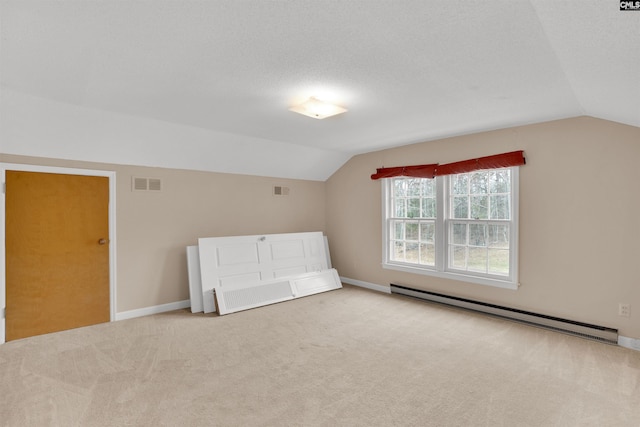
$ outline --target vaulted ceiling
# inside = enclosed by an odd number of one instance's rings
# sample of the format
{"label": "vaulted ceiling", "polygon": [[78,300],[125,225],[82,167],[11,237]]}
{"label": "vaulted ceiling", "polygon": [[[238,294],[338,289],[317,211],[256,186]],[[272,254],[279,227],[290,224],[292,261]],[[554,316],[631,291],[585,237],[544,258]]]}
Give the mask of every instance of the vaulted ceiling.
{"label": "vaulted ceiling", "polygon": [[[279,176],[324,180],[354,154],[446,137],[582,115],[587,115],[640,127],[640,11],[620,11],[618,0],[484,0],[470,1],[430,0],[360,1],[338,0],[84,1],[1,0],[1,81],[4,92],[95,111],[168,123],[210,132],[212,143],[225,136],[234,143],[225,145],[226,167],[241,173],[269,174],[250,167],[252,152],[264,163],[287,154],[294,171],[282,170]],[[322,121],[289,112],[289,108],[312,95],[345,106],[349,112]],[[200,163],[193,168],[216,170]]]}

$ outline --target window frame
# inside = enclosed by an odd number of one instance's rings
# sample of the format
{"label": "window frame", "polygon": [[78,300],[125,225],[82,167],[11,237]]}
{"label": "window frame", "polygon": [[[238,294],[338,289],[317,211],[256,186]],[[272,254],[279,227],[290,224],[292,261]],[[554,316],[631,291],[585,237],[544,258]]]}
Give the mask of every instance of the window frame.
{"label": "window frame", "polygon": [[[387,269],[472,283],[508,289],[516,289],[520,286],[518,282],[519,214],[519,167],[514,167],[485,170],[492,170],[509,169],[511,173],[511,189],[510,193],[511,215],[511,220],[502,220],[504,224],[509,224],[509,276],[495,275],[486,273],[460,270],[448,267],[449,249],[449,224],[458,220],[451,217],[450,212],[449,185],[452,175],[438,176],[434,178],[436,190],[435,248],[435,263],[434,267],[407,262],[395,261],[390,259],[391,253],[391,222],[396,217],[390,216],[393,205],[391,197],[393,178],[382,179],[382,196],[383,258],[382,267]],[[492,223],[496,221],[489,219],[478,222]],[[476,220],[463,219],[463,222],[472,222]]]}

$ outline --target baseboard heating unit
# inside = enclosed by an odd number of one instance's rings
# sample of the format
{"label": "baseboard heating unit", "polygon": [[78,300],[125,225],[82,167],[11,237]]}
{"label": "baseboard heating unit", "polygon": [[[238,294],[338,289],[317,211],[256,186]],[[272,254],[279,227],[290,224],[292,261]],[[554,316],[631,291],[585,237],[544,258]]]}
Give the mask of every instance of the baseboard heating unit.
{"label": "baseboard heating unit", "polygon": [[618,344],[618,333],[616,329],[569,320],[540,314],[506,307],[486,303],[412,288],[391,284],[391,294],[398,294],[428,301],[480,312],[533,326],[539,327],[610,344]]}

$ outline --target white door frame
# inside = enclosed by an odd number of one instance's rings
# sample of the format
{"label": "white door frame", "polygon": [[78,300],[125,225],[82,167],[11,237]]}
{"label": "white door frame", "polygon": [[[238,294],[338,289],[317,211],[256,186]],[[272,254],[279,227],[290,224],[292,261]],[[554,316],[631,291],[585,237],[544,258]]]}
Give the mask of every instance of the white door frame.
{"label": "white door frame", "polygon": [[109,223],[109,275],[110,297],[110,321],[114,321],[116,317],[116,192],[116,173],[112,171],[81,169],[22,164],[0,163],[0,180],[2,184],[2,190],[0,196],[0,224],[2,232],[2,239],[0,239],[0,344],[5,343],[6,313],[6,249],[5,245],[6,221],[6,171],[20,171],[77,175],[109,177],[109,205],[108,209]]}

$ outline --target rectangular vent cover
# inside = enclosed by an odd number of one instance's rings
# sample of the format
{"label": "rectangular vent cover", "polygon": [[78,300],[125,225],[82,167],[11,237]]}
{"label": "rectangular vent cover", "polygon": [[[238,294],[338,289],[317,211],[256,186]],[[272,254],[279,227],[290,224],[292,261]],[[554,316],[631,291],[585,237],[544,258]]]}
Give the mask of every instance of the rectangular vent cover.
{"label": "rectangular vent cover", "polygon": [[161,179],[157,178],[152,178],[138,177],[132,176],[132,191],[152,191],[157,192],[162,190],[162,184]]}
{"label": "rectangular vent cover", "polygon": [[419,299],[484,313],[529,325],[577,336],[610,344],[618,344],[618,330],[612,328],[564,319],[537,313],[530,312],[452,296],[391,284],[390,288],[392,294],[399,294]]}
{"label": "rectangular vent cover", "polygon": [[149,191],[161,191],[161,180],[156,178],[149,178],[148,181],[148,187]]}
{"label": "rectangular vent cover", "polygon": [[273,194],[277,196],[288,196],[290,192],[290,191],[289,187],[279,186],[274,186],[273,189]]}

